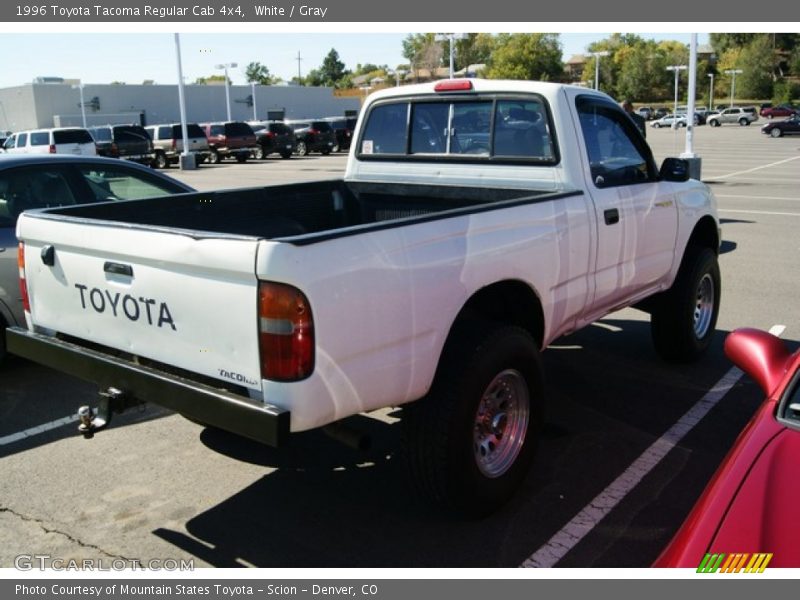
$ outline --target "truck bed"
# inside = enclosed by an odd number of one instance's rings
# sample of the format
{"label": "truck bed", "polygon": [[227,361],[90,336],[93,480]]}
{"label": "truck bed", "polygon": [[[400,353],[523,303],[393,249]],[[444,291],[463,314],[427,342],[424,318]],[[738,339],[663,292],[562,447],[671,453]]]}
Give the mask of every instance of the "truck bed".
{"label": "truck bed", "polygon": [[395,226],[399,222],[411,222],[550,199],[565,194],[530,190],[445,186],[410,184],[355,183],[342,180],[330,180],[317,182],[211,192],[202,192],[139,200],[55,208],[39,214],[43,218],[50,216],[117,223],[124,227],[152,227],[184,231],[194,237],[241,236],[283,240],[300,245],[371,230]]}

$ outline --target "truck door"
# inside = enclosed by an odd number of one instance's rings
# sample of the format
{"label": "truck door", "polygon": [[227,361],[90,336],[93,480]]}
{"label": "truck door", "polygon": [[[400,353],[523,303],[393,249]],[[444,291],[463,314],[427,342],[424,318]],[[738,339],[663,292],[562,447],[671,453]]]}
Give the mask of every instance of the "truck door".
{"label": "truck door", "polygon": [[649,147],[631,119],[609,100],[592,96],[579,96],[576,100],[577,116],[583,144],[584,173],[596,215],[598,228],[595,273],[595,296],[591,304],[593,313],[600,313],[619,305],[646,290],[656,288],[672,267],[677,232],[678,216],[672,183],[660,181]]}

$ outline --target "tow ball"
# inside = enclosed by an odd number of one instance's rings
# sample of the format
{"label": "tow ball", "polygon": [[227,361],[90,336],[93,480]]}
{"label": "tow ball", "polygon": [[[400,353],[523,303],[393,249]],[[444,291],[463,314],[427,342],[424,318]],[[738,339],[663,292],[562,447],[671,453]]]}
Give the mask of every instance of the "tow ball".
{"label": "tow ball", "polygon": [[93,437],[94,432],[107,426],[110,422],[114,413],[121,413],[127,408],[141,403],[133,401],[122,391],[116,388],[110,387],[99,392],[100,399],[97,407],[93,408],[87,405],[81,406],[77,411],[79,422],[78,431],[83,434],[84,438],[88,439]]}

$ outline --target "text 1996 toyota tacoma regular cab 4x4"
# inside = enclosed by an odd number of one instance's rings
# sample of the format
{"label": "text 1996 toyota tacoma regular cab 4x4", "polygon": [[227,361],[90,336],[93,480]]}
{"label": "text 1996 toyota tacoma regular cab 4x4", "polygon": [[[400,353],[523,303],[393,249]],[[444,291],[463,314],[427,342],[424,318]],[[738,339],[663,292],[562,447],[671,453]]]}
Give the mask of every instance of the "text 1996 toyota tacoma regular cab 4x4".
{"label": "text 1996 toyota tacoma regular cab 4x4", "polygon": [[198,421],[276,446],[294,432],[323,427],[357,413],[403,405],[404,456],[417,487],[434,502],[470,515],[486,514],[509,498],[528,470],[542,423],[544,403],[540,351],[554,340],[620,308],[634,305],[652,313],[652,337],[661,356],[680,361],[693,360],[707,348],[714,331],[720,301],[719,231],[714,198],[706,186],[689,178],[685,161],[667,158],[659,170],[635,123],[606,95],[578,87],[534,82],[452,80],[382,91],[369,96],[359,120],[344,179],[50,209],[23,214],[18,223],[19,260],[28,329],[9,329],[8,350],[100,384],[104,397],[99,414],[83,411],[84,429],[104,424],[109,412],[135,402],[152,401]]}

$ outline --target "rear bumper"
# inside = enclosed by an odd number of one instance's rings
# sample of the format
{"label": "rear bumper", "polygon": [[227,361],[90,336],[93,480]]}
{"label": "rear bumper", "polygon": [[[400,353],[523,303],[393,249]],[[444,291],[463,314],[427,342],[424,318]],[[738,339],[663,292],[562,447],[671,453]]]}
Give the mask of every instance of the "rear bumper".
{"label": "rear bumper", "polygon": [[39,334],[17,327],[6,329],[7,351],[17,355],[97,384],[102,388],[113,387],[123,391],[126,396],[142,402],[150,402],[178,412],[203,423],[276,447],[285,443],[289,435],[290,413],[280,408],[162,371],[52,337]]}

